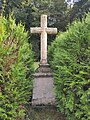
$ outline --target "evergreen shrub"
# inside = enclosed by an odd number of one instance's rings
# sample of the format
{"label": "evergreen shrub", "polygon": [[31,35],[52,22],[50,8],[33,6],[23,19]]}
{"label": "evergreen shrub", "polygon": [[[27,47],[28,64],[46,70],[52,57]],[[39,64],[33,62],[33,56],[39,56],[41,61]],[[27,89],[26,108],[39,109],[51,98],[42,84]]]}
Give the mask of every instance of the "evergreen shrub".
{"label": "evergreen shrub", "polygon": [[23,120],[25,115],[26,107],[25,109],[25,104],[29,101],[31,93],[32,85],[32,74],[34,70],[33,65],[33,54],[30,43],[29,45],[28,43],[28,34],[29,33],[25,32],[24,26],[23,26],[20,24],[16,25],[14,20],[10,17],[8,20],[1,16],[0,17],[0,120]]}
{"label": "evergreen shrub", "polygon": [[54,81],[56,90],[57,106],[62,113],[66,116],[66,120],[90,120],[90,13],[89,13],[86,18],[86,19],[81,22],[80,21],[76,21],[71,25],[69,26],[67,31],[58,35],[56,39],[49,48],[49,62],[54,71]]}

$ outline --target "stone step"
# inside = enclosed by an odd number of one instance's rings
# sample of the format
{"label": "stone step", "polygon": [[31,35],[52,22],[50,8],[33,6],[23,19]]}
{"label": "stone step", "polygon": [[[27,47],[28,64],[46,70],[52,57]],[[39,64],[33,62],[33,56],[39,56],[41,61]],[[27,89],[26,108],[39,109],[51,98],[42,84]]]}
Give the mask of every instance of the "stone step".
{"label": "stone step", "polygon": [[38,72],[34,74],[33,75],[33,76],[38,78],[39,76],[39,78],[43,77],[47,77],[45,78],[49,77],[53,77],[53,73],[49,72],[48,73],[46,72]]}
{"label": "stone step", "polygon": [[50,70],[50,65],[48,64],[40,64],[39,67],[36,72],[40,72],[45,73],[52,72],[51,68]]}

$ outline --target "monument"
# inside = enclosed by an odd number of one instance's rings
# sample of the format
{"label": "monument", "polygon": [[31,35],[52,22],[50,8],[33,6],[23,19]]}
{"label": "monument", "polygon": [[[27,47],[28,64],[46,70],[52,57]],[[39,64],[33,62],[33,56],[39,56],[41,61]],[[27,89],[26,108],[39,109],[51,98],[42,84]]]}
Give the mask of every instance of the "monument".
{"label": "monument", "polygon": [[48,28],[47,25],[47,15],[42,15],[41,18],[41,27],[35,27],[33,28],[32,26],[31,31],[31,33],[41,33],[41,57],[40,64],[47,64],[47,34],[56,34],[57,32],[57,28]]}
{"label": "monument", "polygon": [[49,66],[47,62],[47,34],[57,34],[57,28],[51,28],[47,27],[47,15],[41,15],[41,27],[32,27],[31,29],[31,33],[40,33],[41,35],[41,53],[40,64],[38,70],[34,75],[33,86],[33,92],[32,101],[32,105],[38,105],[43,104],[45,105],[50,104],[54,104],[55,102],[55,96],[54,91],[53,78],[51,70],[49,67]]}

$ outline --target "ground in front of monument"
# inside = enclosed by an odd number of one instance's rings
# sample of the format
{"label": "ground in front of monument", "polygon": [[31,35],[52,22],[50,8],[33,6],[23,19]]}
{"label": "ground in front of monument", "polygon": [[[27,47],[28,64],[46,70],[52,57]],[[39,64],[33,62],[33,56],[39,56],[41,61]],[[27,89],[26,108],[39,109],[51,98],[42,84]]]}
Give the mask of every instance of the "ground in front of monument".
{"label": "ground in front of monument", "polygon": [[27,115],[25,120],[65,120],[64,116],[59,112],[58,112],[56,107],[54,106],[39,106],[35,107],[35,108],[30,106],[28,109]]}

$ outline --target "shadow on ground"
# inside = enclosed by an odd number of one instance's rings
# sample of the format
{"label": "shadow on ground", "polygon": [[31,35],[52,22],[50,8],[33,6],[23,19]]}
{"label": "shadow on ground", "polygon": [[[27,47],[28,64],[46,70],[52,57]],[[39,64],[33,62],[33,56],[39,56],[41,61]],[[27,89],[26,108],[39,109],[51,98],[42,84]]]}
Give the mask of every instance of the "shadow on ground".
{"label": "shadow on ground", "polygon": [[25,120],[65,120],[64,116],[59,112],[57,110],[55,107],[49,107],[40,106],[36,107],[30,107],[29,109]]}

